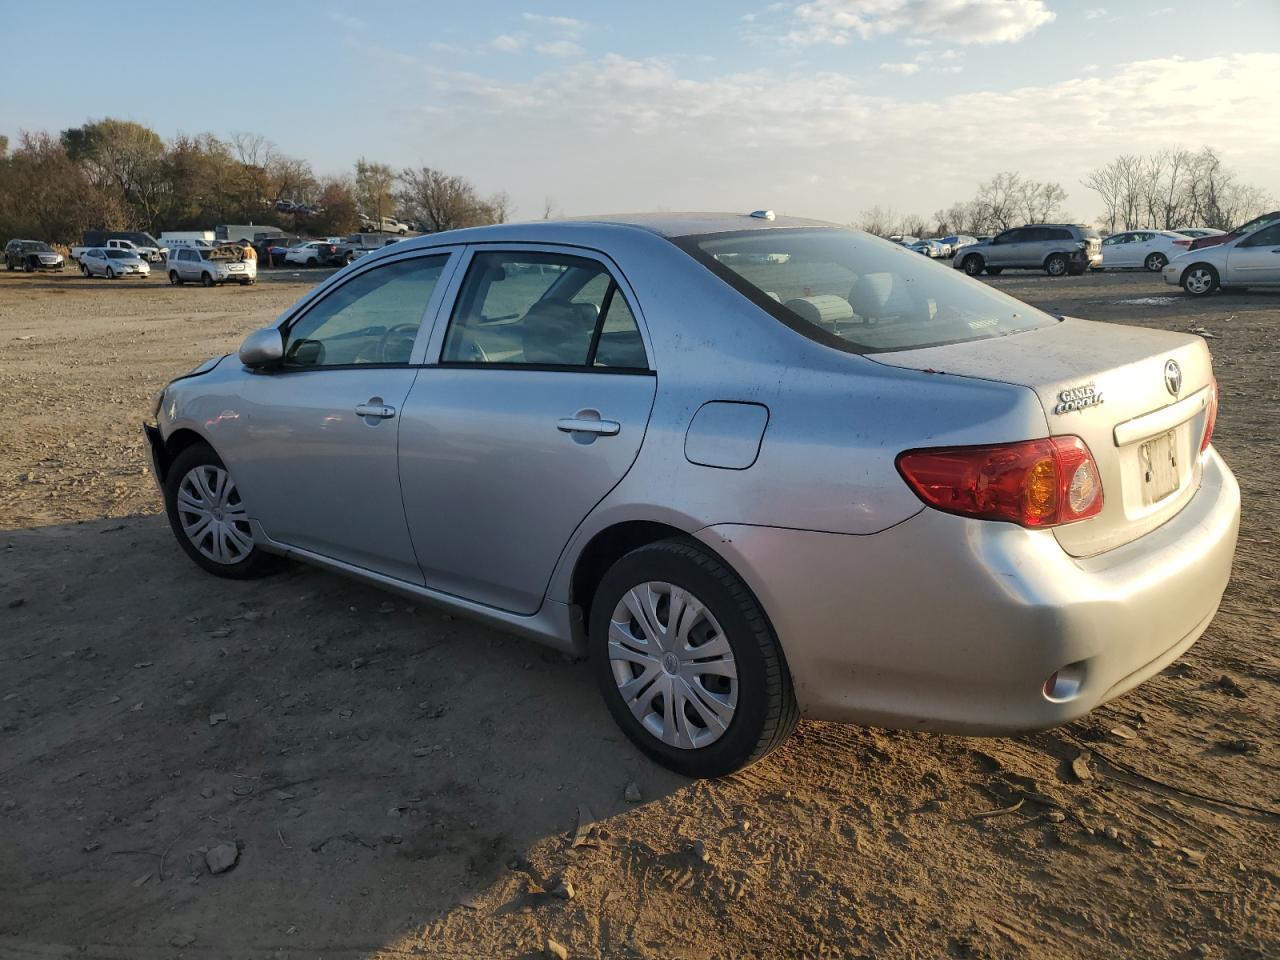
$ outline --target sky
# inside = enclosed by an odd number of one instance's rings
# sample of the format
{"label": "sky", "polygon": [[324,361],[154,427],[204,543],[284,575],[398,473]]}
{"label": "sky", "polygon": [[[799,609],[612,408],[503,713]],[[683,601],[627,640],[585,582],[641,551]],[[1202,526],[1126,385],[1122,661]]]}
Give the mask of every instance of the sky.
{"label": "sky", "polygon": [[843,222],[875,204],[922,215],[973,195],[979,182],[1004,169],[1065,186],[1071,215],[1092,219],[1101,206],[1079,181],[1118,153],[1213,145],[1243,178],[1280,197],[1280,0],[855,0],[586,2],[395,0],[366,4],[287,0],[160,5],[138,14],[130,6],[0,1],[0,54],[8,90],[0,106],[0,133],[62,129],[105,116],[136,120],[162,133],[263,133],[288,155],[307,158],[319,174],[345,173],[360,156],[402,167],[428,165],[466,176],[484,192],[507,191],[517,219],[541,217],[547,201],[562,215],[659,210],[773,210]]}

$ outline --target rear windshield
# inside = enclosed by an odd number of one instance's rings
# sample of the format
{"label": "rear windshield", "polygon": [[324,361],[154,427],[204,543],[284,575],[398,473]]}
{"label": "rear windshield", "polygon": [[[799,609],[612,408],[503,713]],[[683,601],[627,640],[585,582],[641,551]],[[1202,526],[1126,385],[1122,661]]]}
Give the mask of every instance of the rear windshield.
{"label": "rear windshield", "polygon": [[893,351],[998,337],[1055,324],[1055,318],[966,276],[945,263],[936,263],[906,248],[856,231],[837,229],[772,229],[680,238],[676,243],[718,276],[793,329],[828,345],[853,352]]}

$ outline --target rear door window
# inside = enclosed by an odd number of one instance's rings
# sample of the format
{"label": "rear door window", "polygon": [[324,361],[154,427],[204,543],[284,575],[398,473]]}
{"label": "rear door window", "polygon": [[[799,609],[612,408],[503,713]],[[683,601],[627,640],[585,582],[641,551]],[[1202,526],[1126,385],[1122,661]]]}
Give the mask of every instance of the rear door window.
{"label": "rear door window", "polygon": [[636,320],[616,280],[600,260],[555,253],[483,251],[473,255],[447,331],[441,355],[442,363],[594,369],[645,369],[648,364]]}

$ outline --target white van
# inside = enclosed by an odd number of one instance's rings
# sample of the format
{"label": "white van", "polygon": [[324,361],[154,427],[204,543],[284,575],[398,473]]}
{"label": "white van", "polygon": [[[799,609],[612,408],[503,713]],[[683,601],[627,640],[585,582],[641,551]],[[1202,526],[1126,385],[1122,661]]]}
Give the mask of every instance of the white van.
{"label": "white van", "polygon": [[197,241],[211,246],[215,241],[215,233],[211,230],[200,230],[196,231],[177,231],[165,232],[160,235],[161,244],[172,247],[179,246],[190,246],[192,241]]}

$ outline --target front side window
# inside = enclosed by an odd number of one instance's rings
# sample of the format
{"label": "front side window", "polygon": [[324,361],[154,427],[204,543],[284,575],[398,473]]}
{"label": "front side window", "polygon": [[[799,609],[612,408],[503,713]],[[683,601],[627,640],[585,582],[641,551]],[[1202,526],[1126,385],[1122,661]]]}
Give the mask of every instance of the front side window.
{"label": "front side window", "polygon": [[767,229],[737,233],[687,237],[674,241],[686,252],[758,306],[797,331],[827,345],[853,352],[892,351],[1004,336],[1055,324],[1053,317],[952,270],[943,269],[907,249],[855,231],[839,229]]}
{"label": "front side window", "polygon": [[1280,244],[1280,225],[1273,225],[1254,234],[1241,242],[1240,246],[1247,247],[1273,245]]}
{"label": "front side window", "polygon": [[373,364],[407,364],[426,308],[448,258],[446,254],[398,261],[359,274],[323,296],[288,328],[283,366],[287,369]]}
{"label": "front side window", "polygon": [[450,322],[441,355],[444,363],[537,365],[555,367],[645,369],[647,361],[635,317],[609,271],[597,260],[558,254],[503,252],[480,252],[473,257]]}

